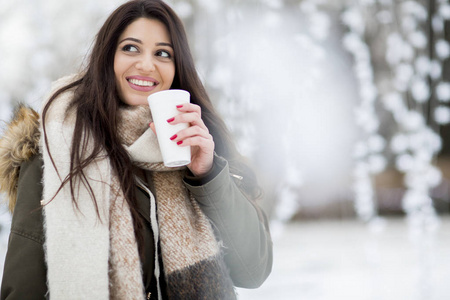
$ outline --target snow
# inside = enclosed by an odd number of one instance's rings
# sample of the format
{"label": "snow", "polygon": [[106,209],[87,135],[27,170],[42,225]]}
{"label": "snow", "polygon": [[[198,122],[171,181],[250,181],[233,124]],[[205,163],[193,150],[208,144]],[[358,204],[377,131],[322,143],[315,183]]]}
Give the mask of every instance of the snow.
{"label": "snow", "polygon": [[361,222],[353,220],[334,221],[330,220],[292,223],[287,225],[283,234],[274,241],[274,264],[272,273],[263,285],[257,290],[238,289],[240,300],[253,299],[263,300],[268,299],[292,300],[297,299],[320,300],[340,299],[351,300],[398,300],[402,299],[417,300],[441,300],[450,298],[450,286],[447,281],[450,275],[450,262],[447,257],[450,252],[450,217],[444,217],[440,227],[437,231],[421,237],[418,244],[411,236],[408,225],[404,218],[388,219],[385,229],[378,233],[373,233]]}

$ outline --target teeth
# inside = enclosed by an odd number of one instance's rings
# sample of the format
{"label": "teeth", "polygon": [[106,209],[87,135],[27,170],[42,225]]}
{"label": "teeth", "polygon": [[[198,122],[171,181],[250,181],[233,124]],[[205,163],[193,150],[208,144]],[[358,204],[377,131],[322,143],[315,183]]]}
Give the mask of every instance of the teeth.
{"label": "teeth", "polygon": [[140,86],[154,86],[155,84],[155,82],[149,81],[140,80],[134,79],[129,79],[129,83],[130,82],[133,84]]}

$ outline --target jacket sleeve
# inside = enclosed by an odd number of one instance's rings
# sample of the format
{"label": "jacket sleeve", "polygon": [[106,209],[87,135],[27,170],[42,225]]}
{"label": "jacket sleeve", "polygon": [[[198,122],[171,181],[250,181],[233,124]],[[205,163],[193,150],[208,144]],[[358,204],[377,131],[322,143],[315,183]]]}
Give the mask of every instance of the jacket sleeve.
{"label": "jacket sleeve", "polygon": [[47,292],[46,279],[46,271],[43,244],[44,243],[42,210],[40,204],[42,193],[42,187],[41,180],[42,176],[41,161],[40,157],[36,155],[28,161],[22,163],[20,171],[17,200],[12,219],[11,229],[5,263],[0,295],[0,300],[29,299],[44,299]]}
{"label": "jacket sleeve", "polygon": [[225,261],[230,270],[231,277],[235,286],[247,288],[257,288],[263,283],[270,273],[272,268],[272,243],[268,229],[264,224],[265,214],[259,215],[255,207],[242,193],[230,175],[227,161],[217,155],[214,162],[217,175],[206,183],[203,180],[201,185],[195,185],[192,178],[184,181],[186,185],[198,202],[201,208],[211,221],[215,231],[224,244]]}

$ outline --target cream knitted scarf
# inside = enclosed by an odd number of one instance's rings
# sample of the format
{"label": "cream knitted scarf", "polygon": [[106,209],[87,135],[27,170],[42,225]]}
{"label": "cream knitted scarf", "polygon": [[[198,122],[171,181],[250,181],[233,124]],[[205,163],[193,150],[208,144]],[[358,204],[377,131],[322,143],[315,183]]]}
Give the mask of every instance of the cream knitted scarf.
{"label": "cream knitted scarf", "polygon": [[[41,145],[44,162],[43,180],[44,184],[43,198],[46,241],[45,245],[48,270],[48,285],[51,298],[56,299],[144,299],[144,294],[140,262],[129,208],[121,191],[117,175],[113,174],[107,156],[100,157],[85,169],[86,178],[90,185],[91,189],[82,181],[78,182],[75,192],[78,208],[74,207],[71,199],[70,188],[67,184],[57,193],[59,186],[70,171],[70,150],[75,116],[71,113],[66,114],[73,92],[65,92],[52,104],[46,119],[46,131],[50,151],[55,168],[45,145]],[[220,249],[208,219],[202,212],[195,199],[190,196],[182,181],[184,170],[164,168],[155,135],[148,127],[150,112],[146,106],[123,110],[118,132],[135,165],[151,171],[155,189],[155,196],[144,186],[150,196],[151,208],[149,212],[156,245],[159,238],[169,299],[235,299],[234,289],[222,258]],[[65,79],[55,85],[52,92],[69,81]],[[155,256],[155,276],[159,278],[158,260]],[[95,196],[100,217],[98,217],[91,195]]]}

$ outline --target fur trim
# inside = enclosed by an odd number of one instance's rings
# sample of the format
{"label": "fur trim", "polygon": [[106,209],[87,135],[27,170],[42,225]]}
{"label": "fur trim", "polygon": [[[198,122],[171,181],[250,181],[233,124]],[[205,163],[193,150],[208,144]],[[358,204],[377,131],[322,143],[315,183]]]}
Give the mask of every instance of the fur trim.
{"label": "fur trim", "polygon": [[6,201],[9,202],[9,209],[12,213],[16,203],[19,174],[21,164],[39,152],[39,141],[40,137],[39,126],[39,116],[37,112],[30,108],[20,104],[15,111],[13,119],[6,128],[4,134],[0,139],[0,192],[6,193]]}

